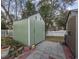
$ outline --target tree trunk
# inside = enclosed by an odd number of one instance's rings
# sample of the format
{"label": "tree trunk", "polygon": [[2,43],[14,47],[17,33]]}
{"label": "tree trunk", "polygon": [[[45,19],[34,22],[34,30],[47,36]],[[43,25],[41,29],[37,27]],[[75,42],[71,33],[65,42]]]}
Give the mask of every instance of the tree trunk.
{"label": "tree trunk", "polygon": [[17,0],[15,0],[16,6],[16,21],[18,19],[17,16]]}
{"label": "tree trunk", "polygon": [[64,30],[66,30],[66,26],[69,16],[71,12],[70,10],[67,15],[65,25]]}
{"label": "tree trunk", "polygon": [[4,10],[6,14],[10,20],[12,22],[13,22],[12,18],[11,18],[9,13],[6,9],[4,5],[1,4],[1,6]]}

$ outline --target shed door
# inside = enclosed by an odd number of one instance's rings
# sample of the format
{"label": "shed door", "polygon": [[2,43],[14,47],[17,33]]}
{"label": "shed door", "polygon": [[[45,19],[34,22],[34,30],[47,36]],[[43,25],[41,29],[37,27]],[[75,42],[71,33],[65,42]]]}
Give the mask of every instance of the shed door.
{"label": "shed door", "polygon": [[44,30],[45,32],[44,27],[44,23],[43,22],[40,18],[36,20],[35,21],[35,44],[37,44],[45,39],[44,36],[45,38],[44,32],[45,34]]}
{"label": "shed door", "polygon": [[43,21],[42,19],[41,21],[39,16],[37,20],[37,16],[35,17],[33,17],[30,22],[30,44],[32,45],[33,44],[37,44],[42,41],[45,40],[45,27],[44,29],[45,26]]}

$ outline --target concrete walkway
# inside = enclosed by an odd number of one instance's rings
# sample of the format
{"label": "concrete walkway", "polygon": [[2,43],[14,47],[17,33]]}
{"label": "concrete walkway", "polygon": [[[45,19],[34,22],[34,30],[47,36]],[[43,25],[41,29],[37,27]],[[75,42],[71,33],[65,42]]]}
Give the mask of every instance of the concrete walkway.
{"label": "concrete walkway", "polygon": [[48,41],[45,41],[37,45],[36,49],[35,49],[31,51],[26,52],[18,58],[15,59],[73,59],[73,57],[69,49],[69,48],[64,45],[62,46],[60,43]]}
{"label": "concrete walkway", "polygon": [[47,41],[45,41],[41,43],[37,46],[35,51],[26,58],[29,59],[49,59],[49,57],[56,59],[66,59],[62,45],[59,43]]}

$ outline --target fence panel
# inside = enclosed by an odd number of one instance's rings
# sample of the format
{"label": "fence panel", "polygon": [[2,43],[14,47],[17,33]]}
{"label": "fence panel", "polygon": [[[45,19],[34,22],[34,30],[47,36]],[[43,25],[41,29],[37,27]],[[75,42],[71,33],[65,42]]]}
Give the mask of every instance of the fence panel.
{"label": "fence panel", "polygon": [[13,30],[1,30],[1,37],[8,37],[6,36],[10,37],[13,37]]}

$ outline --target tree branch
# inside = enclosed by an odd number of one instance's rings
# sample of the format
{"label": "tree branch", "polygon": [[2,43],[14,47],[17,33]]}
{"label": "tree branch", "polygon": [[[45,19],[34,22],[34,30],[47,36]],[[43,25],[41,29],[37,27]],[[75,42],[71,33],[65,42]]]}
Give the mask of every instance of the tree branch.
{"label": "tree branch", "polygon": [[13,21],[13,20],[10,16],[9,12],[8,12],[3,4],[1,4],[1,6],[4,10],[6,14],[10,20],[12,23]]}

